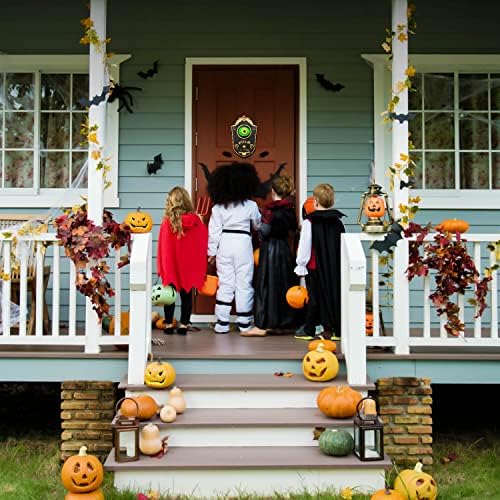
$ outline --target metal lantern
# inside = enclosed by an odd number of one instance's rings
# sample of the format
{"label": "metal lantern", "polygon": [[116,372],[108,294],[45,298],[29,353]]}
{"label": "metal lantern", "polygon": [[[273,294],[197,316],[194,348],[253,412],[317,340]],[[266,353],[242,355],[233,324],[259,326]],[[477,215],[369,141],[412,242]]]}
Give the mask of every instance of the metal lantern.
{"label": "metal lantern", "polygon": [[[116,405],[116,416],[112,426],[114,437],[115,461],[119,463],[130,462],[139,460],[139,432],[140,426],[137,416],[139,412],[139,407],[137,403],[134,399],[125,397],[119,400]],[[137,408],[137,415],[134,417],[127,417],[118,412],[123,401],[127,399],[133,401]]]}
{"label": "metal lantern", "polygon": [[362,196],[358,216],[357,223],[361,226],[363,231],[369,233],[380,233],[387,232],[389,228],[394,221],[389,209],[388,194],[382,191],[382,187],[372,182],[369,186],[367,191]]}
{"label": "metal lantern", "polygon": [[354,427],[354,451],[357,457],[362,461],[375,461],[384,459],[384,449],[383,424],[377,413],[375,400],[370,397],[362,399],[357,406],[357,414],[353,417]]}

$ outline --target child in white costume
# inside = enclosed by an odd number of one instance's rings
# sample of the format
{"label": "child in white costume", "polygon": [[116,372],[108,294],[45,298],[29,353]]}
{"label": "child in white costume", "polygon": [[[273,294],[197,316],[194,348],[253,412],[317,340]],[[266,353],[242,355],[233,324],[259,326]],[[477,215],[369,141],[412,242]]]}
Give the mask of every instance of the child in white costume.
{"label": "child in white costume", "polygon": [[219,283],[216,298],[215,314],[218,320],[215,326],[215,333],[228,333],[230,314],[233,299],[235,299],[237,322],[240,331],[246,331],[253,327],[253,307],[254,291],[252,285],[254,267],[251,231],[260,228],[261,217],[257,204],[250,199],[260,181],[252,165],[235,163],[218,167],[210,177],[208,190],[214,204],[209,224],[208,256],[211,263],[215,258]]}

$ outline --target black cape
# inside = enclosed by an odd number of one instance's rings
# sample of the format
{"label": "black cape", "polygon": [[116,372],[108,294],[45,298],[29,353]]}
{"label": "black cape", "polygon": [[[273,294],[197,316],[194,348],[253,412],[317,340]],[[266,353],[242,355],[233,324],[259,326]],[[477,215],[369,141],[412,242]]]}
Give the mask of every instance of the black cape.
{"label": "black cape", "polygon": [[335,335],[340,336],[341,328],[341,242],[340,235],[346,231],[340,218],[346,215],[335,209],[327,210],[317,210],[309,214],[308,218],[311,222],[312,230],[312,246],[315,252],[316,264],[316,275],[319,282],[319,289],[321,293],[317,299],[319,304],[321,325],[326,329],[333,329]]}
{"label": "black cape", "polygon": [[286,300],[286,291],[297,283],[297,279],[293,271],[295,263],[293,255],[288,242],[291,232],[295,232],[297,228],[297,221],[293,205],[287,206],[277,206],[272,209],[272,221],[268,224],[263,224],[261,232],[263,238],[260,246],[259,261],[255,277],[255,323],[257,327],[264,329],[284,329],[291,328],[295,321],[295,312],[288,304]]}

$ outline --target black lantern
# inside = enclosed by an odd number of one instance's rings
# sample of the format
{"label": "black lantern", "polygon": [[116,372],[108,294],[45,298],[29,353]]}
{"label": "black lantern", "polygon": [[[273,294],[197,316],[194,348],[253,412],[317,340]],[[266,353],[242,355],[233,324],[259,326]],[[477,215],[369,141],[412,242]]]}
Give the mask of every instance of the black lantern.
{"label": "black lantern", "polygon": [[383,429],[383,424],[377,413],[375,400],[370,397],[362,399],[357,406],[357,414],[353,417],[354,427],[354,451],[357,457],[362,461],[370,461],[383,460],[384,456]]}
{"label": "black lantern", "polygon": [[[139,460],[139,421],[137,417],[139,411],[139,407],[137,403],[134,399],[125,397],[119,400],[116,405],[116,416],[112,426],[114,434],[115,461],[121,463],[126,462],[130,462]],[[133,401],[137,408],[137,413],[135,417],[127,417],[121,414],[119,410],[123,401],[127,399]]]}

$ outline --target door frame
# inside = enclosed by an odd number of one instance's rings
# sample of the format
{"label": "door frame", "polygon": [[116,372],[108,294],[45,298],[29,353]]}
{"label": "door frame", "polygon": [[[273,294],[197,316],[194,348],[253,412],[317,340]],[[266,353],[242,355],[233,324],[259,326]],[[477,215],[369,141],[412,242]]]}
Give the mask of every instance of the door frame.
{"label": "door frame", "polygon": [[[185,165],[184,178],[184,186],[188,193],[192,193],[193,130],[193,71],[195,66],[268,66],[297,66],[299,74],[298,83],[298,135],[297,154],[299,207],[303,204],[307,197],[307,57],[186,57],[185,62],[185,75],[184,132],[184,161]],[[215,315],[193,315],[193,320],[200,322],[214,321]]]}

